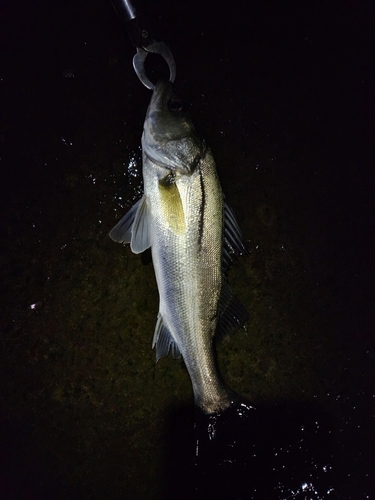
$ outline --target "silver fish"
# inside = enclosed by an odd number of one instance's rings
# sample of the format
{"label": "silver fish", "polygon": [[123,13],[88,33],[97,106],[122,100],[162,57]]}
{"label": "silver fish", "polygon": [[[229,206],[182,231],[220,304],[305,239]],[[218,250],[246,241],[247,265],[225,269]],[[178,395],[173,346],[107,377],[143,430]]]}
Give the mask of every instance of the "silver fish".
{"label": "silver fish", "polygon": [[156,361],[168,354],[171,348],[174,359],[182,355],[191,379],[196,404],[206,414],[217,414],[229,407],[233,401],[233,393],[224,386],[220,379],[214,358],[213,335],[225,335],[237,329],[246,321],[247,313],[243,306],[235,300],[225,277],[225,272],[232,260],[247,251],[244,241],[232,211],[225,202],[212,154],[204,139],[199,136],[182,101],[170,83],[159,81],[155,88],[147,111],[142,138],[144,195],[110,232],[110,236],[115,242],[129,243],[133,253],[141,253],[150,247],[160,297],[159,310],[152,346],[156,348]]}

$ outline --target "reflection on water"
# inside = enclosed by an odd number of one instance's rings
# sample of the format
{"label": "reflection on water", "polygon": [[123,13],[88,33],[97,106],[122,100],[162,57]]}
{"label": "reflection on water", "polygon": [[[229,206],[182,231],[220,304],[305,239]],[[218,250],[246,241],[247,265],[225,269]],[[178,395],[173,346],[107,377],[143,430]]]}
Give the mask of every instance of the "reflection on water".
{"label": "reflection on water", "polygon": [[[207,431],[207,424],[187,409],[174,412],[166,423],[167,447],[167,472],[164,479],[166,498],[174,498],[182,484],[189,485],[190,490],[184,492],[184,498],[254,499],[301,500],[317,500],[351,498],[362,499],[374,499],[373,462],[369,461],[366,468],[366,459],[374,458],[372,451],[364,449],[361,435],[351,430],[350,434],[356,443],[338,443],[338,437],[344,430],[336,426],[336,422],[318,405],[296,403],[280,404],[269,407],[259,407],[242,420],[233,414],[221,421],[213,441]],[[363,467],[359,474],[354,465],[359,459]],[[196,442],[195,451],[193,445],[194,438]],[[349,464],[343,465],[347,458]]]}

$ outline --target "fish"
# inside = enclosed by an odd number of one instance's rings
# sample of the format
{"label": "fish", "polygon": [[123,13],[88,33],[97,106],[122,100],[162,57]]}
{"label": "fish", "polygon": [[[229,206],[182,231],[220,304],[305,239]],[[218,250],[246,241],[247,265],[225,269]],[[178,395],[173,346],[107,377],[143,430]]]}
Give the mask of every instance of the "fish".
{"label": "fish", "polygon": [[205,140],[197,131],[185,102],[171,83],[160,80],[155,87],[147,110],[142,137],[142,171],[144,186],[144,195],[116,225],[109,233],[110,238],[116,242],[130,245],[132,252],[139,254],[150,248],[159,294],[159,308],[152,345],[156,350],[156,362],[171,351],[174,358],[182,357],[191,379],[195,403],[206,415],[220,414],[234,403],[235,395],[221,380],[215,358],[213,341],[215,336],[222,337],[230,334],[244,325],[247,319],[247,310],[234,296],[228,284],[226,273],[231,262],[238,257],[247,253],[247,247],[233,212],[223,194],[213,155]]}

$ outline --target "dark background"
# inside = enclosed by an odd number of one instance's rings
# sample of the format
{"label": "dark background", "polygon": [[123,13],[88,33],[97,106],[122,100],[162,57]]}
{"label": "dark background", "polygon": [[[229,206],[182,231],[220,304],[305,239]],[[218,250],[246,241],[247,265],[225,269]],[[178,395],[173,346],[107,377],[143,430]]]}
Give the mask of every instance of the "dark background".
{"label": "dark background", "polygon": [[335,1],[230,2],[149,2],[149,11],[157,38],[169,43],[177,64],[177,84],[187,97],[196,123],[213,150],[224,190],[235,211],[251,253],[233,266],[228,279],[249,312],[248,330],[217,346],[218,363],[226,383],[258,408],[258,417],[243,427],[227,425],[214,445],[201,438],[200,459],[196,459],[191,387],[183,364],[167,358],[155,365],[151,342],[157,311],[157,291],[151,267],[107,237],[108,231],[141,193],[140,137],[150,92],[140,84],[131,66],[133,49],[109,2],[96,0],[1,2],[0,230],[1,286],[0,499],[78,498],[157,498],[207,496],[214,498],[308,498],[375,499],[374,416],[375,412],[374,213],[374,7],[371,2]]}

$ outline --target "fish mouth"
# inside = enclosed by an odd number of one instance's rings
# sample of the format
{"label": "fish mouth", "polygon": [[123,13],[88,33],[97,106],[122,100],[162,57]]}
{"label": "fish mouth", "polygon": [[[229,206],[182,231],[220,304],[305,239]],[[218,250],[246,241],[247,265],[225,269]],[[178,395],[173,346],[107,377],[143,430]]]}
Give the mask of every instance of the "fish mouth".
{"label": "fish mouth", "polygon": [[172,94],[176,92],[173,87],[171,83],[164,80],[159,80],[156,85],[152,93],[151,99],[148,107],[146,113],[145,121],[145,125],[149,122],[153,123],[159,120],[164,116],[169,113],[168,105],[168,101],[172,98]]}
{"label": "fish mouth", "polygon": [[[173,123],[173,119],[170,115],[168,107],[168,97],[171,93],[172,87],[170,83],[160,79],[156,85],[153,91],[152,97],[146,113],[142,138],[142,149],[147,152],[147,156],[152,159],[159,156],[158,153],[169,140],[174,139],[178,123]],[[155,154],[152,154],[152,150],[155,150]]]}
{"label": "fish mouth", "polygon": [[168,91],[168,90],[172,90],[172,85],[168,82],[162,79],[157,82],[157,83],[154,89],[146,117],[150,111],[151,112],[163,109],[163,103],[161,102],[163,98]]}
{"label": "fish mouth", "polygon": [[142,138],[142,147],[144,155],[155,164],[161,167],[177,171],[184,175],[189,175],[195,170],[206,153],[207,147],[204,140],[197,134],[189,113],[186,109],[183,101],[171,83],[160,79],[156,85],[147,111]]}

